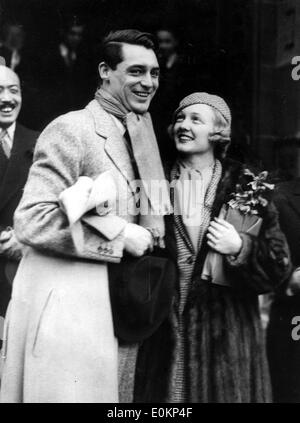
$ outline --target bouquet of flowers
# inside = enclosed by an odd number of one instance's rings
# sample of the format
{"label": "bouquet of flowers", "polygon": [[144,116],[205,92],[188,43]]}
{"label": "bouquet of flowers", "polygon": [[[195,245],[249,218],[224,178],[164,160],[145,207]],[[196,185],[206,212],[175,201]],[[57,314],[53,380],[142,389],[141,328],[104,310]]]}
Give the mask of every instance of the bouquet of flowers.
{"label": "bouquet of flowers", "polygon": [[247,169],[245,169],[243,174],[246,178],[247,182],[245,187],[241,184],[236,184],[236,192],[231,194],[232,198],[228,203],[229,207],[233,209],[238,210],[245,215],[255,215],[259,214],[259,208],[268,206],[268,200],[264,196],[267,190],[274,190],[274,185],[266,182],[268,172],[265,171],[256,176],[254,173]]}
{"label": "bouquet of flowers", "polygon": [[[248,169],[244,169],[243,176],[246,182],[236,185],[236,191],[230,195],[230,199],[222,208],[218,217],[225,220],[234,226],[237,232],[242,232],[250,234],[254,236],[258,236],[261,228],[262,222],[261,212],[268,204],[268,200],[266,197],[267,192],[274,189],[274,185],[266,182],[268,174],[266,171],[260,173],[256,175]],[[203,268],[202,275],[202,279],[209,280],[214,284],[230,286],[230,283],[227,279],[224,270],[224,256],[210,249],[207,255]]]}

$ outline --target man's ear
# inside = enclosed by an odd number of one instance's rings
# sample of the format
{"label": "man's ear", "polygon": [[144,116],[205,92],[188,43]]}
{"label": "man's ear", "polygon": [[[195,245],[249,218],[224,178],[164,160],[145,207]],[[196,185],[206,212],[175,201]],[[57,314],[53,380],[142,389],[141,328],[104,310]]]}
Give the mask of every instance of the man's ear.
{"label": "man's ear", "polygon": [[101,62],[98,67],[98,69],[99,75],[102,81],[106,80],[106,82],[109,78],[110,68],[105,62]]}
{"label": "man's ear", "polygon": [[174,135],[175,137],[174,128],[174,124],[172,123],[170,124],[169,124],[167,128],[167,132],[171,140],[172,139],[174,142]]}

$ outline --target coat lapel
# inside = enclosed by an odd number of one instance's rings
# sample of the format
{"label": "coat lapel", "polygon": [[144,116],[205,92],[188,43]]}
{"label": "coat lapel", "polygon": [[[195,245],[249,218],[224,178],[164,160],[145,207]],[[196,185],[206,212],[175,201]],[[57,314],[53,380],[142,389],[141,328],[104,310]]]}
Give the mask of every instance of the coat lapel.
{"label": "coat lapel", "polygon": [[[186,230],[185,226],[183,222],[182,217],[180,214],[176,213],[176,209],[174,201],[174,191],[172,191],[171,196],[171,202],[173,210],[175,210],[175,214],[174,212],[173,217],[174,224],[178,230],[178,231],[180,235],[183,239],[188,249],[193,253],[195,252],[194,249],[193,245]],[[179,178],[179,171],[178,167],[177,162],[176,162],[172,169],[170,175],[170,177],[171,183]]]}
{"label": "coat lapel", "polygon": [[21,188],[23,187],[26,181],[29,168],[32,162],[34,144],[34,140],[30,137],[26,136],[26,129],[17,124],[15,132],[13,145],[10,158],[8,162],[7,168],[0,191],[0,209],[3,209],[12,196]]}
{"label": "coat lapel", "polygon": [[0,145],[0,193],[4,185],[4,180],[8,164],[8,160],[1,147]]}
{"label": "coat lapel", "polygon": [[125,179],[133,194],[135,194],[135,188],[133,182],[135,176],[132,169],[131,160],[123,138],[120,133],[120,131],[108,113],[103,110],[95,99],[88,104],[87,108],[93,116],[95,125],[95,130],[97,134],[106,140],[104,147],[106,153],[120,173]]}

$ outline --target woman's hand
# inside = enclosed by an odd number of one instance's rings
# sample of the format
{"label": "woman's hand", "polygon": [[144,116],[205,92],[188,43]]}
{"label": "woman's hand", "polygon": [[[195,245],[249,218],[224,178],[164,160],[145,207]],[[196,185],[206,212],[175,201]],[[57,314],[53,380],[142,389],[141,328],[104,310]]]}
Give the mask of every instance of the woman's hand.
{"label": "woman's hand", "polygon": [[221,254],[230,255],[236,255],[240,252],[242,245],[242,240],[239,234],[234,227],[234,226],[229,223],[223,219],[215,218],[210,224],[207,235],[209,247]]}

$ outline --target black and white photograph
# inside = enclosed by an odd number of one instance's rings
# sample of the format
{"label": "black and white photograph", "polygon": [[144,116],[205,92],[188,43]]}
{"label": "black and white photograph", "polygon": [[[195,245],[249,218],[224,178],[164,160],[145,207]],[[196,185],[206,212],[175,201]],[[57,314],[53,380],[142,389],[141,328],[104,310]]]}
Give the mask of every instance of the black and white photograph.
{"label": "black and white photograph", "polygon": [[122,418],[128,421],[181,417],[189,421],[197,404],[223,404],[300,403],[300,0],[0,0],[0,404],[105,404],[105,418]]}

